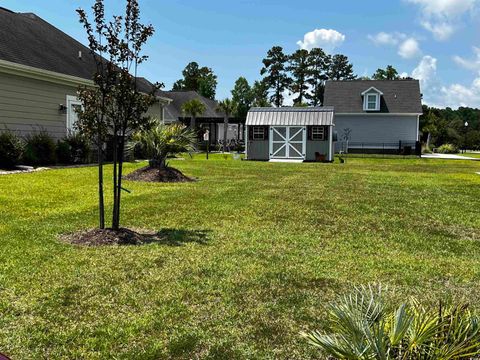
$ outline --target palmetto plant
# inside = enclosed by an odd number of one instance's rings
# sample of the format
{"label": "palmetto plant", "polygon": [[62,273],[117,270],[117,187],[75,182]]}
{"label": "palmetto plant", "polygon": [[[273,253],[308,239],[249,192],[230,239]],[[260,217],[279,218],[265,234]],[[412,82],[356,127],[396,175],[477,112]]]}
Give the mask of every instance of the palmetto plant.
{"label": "palmetto plant", "polygon": [[393,310],[388,310],[382,299],[382,288],[369,286],[357,288],[350,294],[343,297],[338,301],[328,306],[327,310],[329,323],[329,328],[327,332],[319,332],[301,333],[310,343],[322,350],[332,359],[340,359],[363,360],[371,359],[386,360],[424,360],[475,359],[480,355],[480,329],[478,317],[471,312],[466,305],[430,307],[422,306],[417,300],[413,299]]}
{"label": "palmetto plant", "polygon": [[149,163],[150,167],[162,168],[166,167],[166,161],[167,157],[173,155],[184,152],[191,153],[195,151],[196,142],[196,138],[194,130],[186,127],[181,124],[174,124],[168,125],[161,123],[157,123],[156,125],[147,130],[143,130],[134,134],[132,143],[130,149],[138,145],[144,154],[149,158]]}

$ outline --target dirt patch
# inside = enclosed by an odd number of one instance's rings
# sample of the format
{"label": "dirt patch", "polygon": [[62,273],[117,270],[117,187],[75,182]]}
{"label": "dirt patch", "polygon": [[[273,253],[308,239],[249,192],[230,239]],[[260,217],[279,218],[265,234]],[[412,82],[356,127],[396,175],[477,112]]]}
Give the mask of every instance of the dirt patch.
{"label": "dirt patch", "polygon": [[98,229],[98,228],[60,236],[60,240],[70,244],[85,246],[100,246],[133,245],[156,244],[170,246],[183,246],[189,243],[195,243],[201,245],[207,245],[210,231],[206,230],[170,229],[165,228],[158,231],[135,230],[122,228],[117,231],[110,229]]}
{"label": "dirt patch", "polygon": [[62,236],[62,240],[75,245],[92,246],[115,245],[139,245],[159,240],[160,236],[154,232],[148,233],[144,232],[140,233],[136,231],[124,228],[122,228],[117,231],[110,229],[94,229],[77,233]]}
{"label": "dirt patch", "polygon": [[163,169],[148,167],[149,166],[136,170],[129,174],[123,177],[126,180],[134,181],[155,182],[190,182],[197,180],[186,176],[180,171],[174,168],[170,167],[162,168]]}

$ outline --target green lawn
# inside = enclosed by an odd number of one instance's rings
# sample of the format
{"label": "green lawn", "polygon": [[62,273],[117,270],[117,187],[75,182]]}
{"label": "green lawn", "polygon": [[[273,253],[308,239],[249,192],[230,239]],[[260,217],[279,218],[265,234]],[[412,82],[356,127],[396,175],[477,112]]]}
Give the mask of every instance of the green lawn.
{"label": "green lawn", "polygon": [[[347,164],[281,164],[225,160],[220,156],[206,162],[202,155],[191,160],[171,161],[173,165],[201,181],[181,184],[125,183],[132,193],[124,195],[123,226],[162,231],[165,242],[139,246],[88,248],[72,246],[58,241],[58,235],[94,227],[96,223],[96,168],[61,169],[29,174],[0,176],[0,350],[15,359],[298,359],[314,358],[315,352],[297,335],[301,330],[322,328],[324,315],[323,305],[356,284],[379,282],[388,286],[392,302],[415,294],[428,303],[440,298],[466,299],[476,306],[480,295],[480,174],[480,162],[407,159],[349,159]],[[127,172],[143,165],[127,164]]]}

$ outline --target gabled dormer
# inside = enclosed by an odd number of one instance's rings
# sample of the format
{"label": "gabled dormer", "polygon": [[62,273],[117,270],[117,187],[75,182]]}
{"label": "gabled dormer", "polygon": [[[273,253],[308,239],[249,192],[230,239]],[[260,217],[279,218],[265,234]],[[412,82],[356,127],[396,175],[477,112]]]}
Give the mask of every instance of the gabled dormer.
{"label": "gabled dormer", "polygon": [[372,112],[376,111],[380,111],[380,108],[381,98],[384,94],[379,90],[374,87],[370,87],[370,88],[366,90],[361,94],[363,97],[363,110],[366,111]]}

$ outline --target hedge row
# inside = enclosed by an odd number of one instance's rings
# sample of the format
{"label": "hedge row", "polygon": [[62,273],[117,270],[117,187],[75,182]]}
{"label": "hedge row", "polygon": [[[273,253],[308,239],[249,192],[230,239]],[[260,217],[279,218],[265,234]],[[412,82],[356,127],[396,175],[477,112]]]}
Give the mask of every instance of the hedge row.
{"label": "hedge row", "polygon": [[17,165],[22,164],[35,166],[39,166],[59,164],[80,164],[90,162],[91,158],[91,148],[89,142],[84,138],[78,134],[72,134],[60,140],[56,141],[45,131],[34,132],[22,138],[12,132],[7,130],[0,133],[0,168],[13,168]]}

